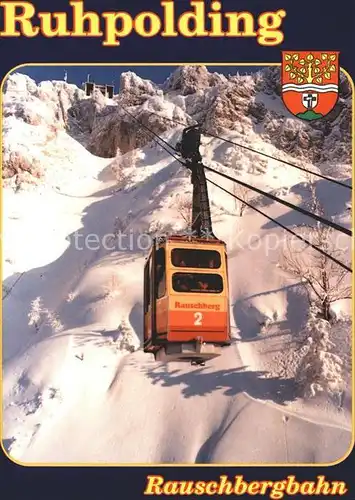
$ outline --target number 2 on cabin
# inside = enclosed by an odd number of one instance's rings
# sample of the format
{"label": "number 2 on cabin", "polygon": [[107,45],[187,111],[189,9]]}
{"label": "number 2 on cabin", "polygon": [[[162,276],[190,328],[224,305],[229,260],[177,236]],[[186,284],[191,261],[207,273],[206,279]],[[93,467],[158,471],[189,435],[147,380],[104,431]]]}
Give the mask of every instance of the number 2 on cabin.
{"label": "number 2 on cabin", "polygon": [[194,315],[194,320],[195,318],[194,325],[197,326],[202,326],[202,324],[203,314],[200,312],[195,312]]}

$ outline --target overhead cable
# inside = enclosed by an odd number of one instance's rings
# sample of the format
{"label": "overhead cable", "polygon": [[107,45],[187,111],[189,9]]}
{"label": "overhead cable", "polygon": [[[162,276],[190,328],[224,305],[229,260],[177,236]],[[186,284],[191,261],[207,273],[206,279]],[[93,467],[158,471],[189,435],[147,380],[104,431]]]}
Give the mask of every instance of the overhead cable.
{"label": "overhead cable", "polygon": [[[260,210],[217,184],[208,178],[207,181],[211,183],[222,190],[245,204],[288,232],[292,234],[315,250],[322,254],[339,265],[343,268],[352,273],[352,269],[334,257],[324,251],[282,224],[264,213]],[[331,227],[336,226],[334,228],[351,235],[351,232],[341,226],[339,226],[331,221],[329,221],[296,206],[282,200],[275,196],[253,187],[249,185],[208,167],[204,166],[205,169],[211,171],[228,179],[238,183],[248,188],[256,191],[263,195],[268,196],[278,202],[286,205],[293,209],[298,210],[308,216],[315,218],[320,222]],[[165,149],[165,151],[177,160],[182,166],[187,166],[181,159],[176,156],[158,141],[159,140],[164,142],[169,148],[174,149],[169,143],[165,141],[157,134],[151,130],[130,113],[125,110],[128,114],[134,118],[138,123],[155,137],[152,137],[153,141]]]}
{"label": "overhead cable", "polygon": [[286,201],[272,194],[250,185],[244,182],[234,178],[228,175],[218,171],[210,167],[205,166],[206,170],[213,172],[229,180],[254,191],[275,201],[303,214],[323,224],[341,232],[349,236],[352,236],[352,231],[334,222],[324,218],[318,215],[308,211],[300,207]]}
{"label": "overhead cable", "polygon": [[[315,172],[290,162],[273,156],[245,145],[236,142],[222,137],[212,133],[205,129],[202,129],[202,133],[203,133],[214,138],[236,146],[252,152],[259,155],[263,156],[300,170],[333,183],[341,186],[351,190],[352,186],[345,183],[329,177],[322,174],[318,172]],[[164,119],[180,125],[186,126],[186,124],[176,120],[169,118],[163,116],[153,112],[149,112],[152,114]]]}
{"label": "overhead cable", "polygon": [[257,208],[241,198],[227,190],[210,179],[207,178],[207,181],[238,200],[250,208],[254,210],[286,231],[305,243],[312,248],[328,258],[333,261],[340,266],[350,272],[352,272],[352,269],[331,255],[326,252],[321,248],[316,246],[310,242],[306,239],[296,233],[289,228],[263,212]]}

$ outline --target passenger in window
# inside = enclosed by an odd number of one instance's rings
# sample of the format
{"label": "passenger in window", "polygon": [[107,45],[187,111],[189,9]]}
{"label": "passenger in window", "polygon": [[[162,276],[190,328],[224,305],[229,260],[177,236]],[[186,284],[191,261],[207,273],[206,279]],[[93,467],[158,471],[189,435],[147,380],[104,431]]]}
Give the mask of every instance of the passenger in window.
{"label": "passenger in window", "polygon": [[189,291],[190,289],[188,279],[188,277],[184,277],[176,280],[175,289],[176,287],[177,291]]}
{"label": "passenger in window", "polygon": [[208,289],[209,284],[207,282],[201,281],[200,280],[197,282],[198,288],[202,291],[207,291]]}
{"label": "passenger in window", "polygon": [[174,253],[174,262],[173,262],[176,267],[186,267],[186,264],[180,252],[176,251]]}

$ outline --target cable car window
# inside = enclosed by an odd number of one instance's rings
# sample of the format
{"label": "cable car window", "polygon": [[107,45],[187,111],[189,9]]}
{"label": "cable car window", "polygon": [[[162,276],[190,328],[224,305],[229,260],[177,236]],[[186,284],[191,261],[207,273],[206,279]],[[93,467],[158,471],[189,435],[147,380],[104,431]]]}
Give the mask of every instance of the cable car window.
{"label": "cable car window", "polygon": [[220,268],[221,264],[221,258],[220,253],[214,250],[185,249],[176,248],[172,250],[171,254],[172,264],[176,267],[199,268],[207,269],[208,268],[212,269],[216,269]]}
{"label": "cable car window", "polygon": [[144,270],[144,291],[145,295],[144,299],[145,307],[145,312],[147,312],[150,304],[150,273],[151,259],[150,257],[146,264]]}
{"label": "cable car window", "polygon": [[165,257],[165,252],[164,248],[160,248],[156,253],[156,270],[155,274],[156,284],[155,288],[156,298],[158,299],[166,295],[166,280]]}
{"label": "cable car window", "polygon": [[172,283],[174,291],[178,292],[197,293],[221,293],[223,290],[223,280],[221,275],[215,274],[189,273],[174,273],[172,279]]}

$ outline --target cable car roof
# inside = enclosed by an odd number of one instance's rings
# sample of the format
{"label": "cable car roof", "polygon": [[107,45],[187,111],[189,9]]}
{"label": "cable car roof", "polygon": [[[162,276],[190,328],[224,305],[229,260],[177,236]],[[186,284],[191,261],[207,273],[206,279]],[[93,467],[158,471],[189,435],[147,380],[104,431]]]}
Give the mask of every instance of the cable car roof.
{"label": "cable car roof", "polygon": [[200,244],[213,245],[218,244],[226,246],[225,242],[219,239],[215,238],[207,238],[191,236],[181,235],[170,235],[163,238],[161,237],[156,241],[161,244],[169,242],[175,242],[192,244]]}

